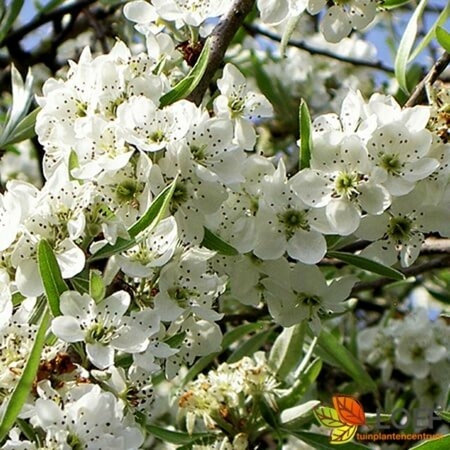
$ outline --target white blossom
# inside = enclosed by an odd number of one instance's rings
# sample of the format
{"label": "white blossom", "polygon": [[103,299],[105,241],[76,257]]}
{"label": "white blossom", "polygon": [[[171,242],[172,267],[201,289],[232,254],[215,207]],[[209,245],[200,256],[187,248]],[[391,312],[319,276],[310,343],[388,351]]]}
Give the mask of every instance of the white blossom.
{"label": "white blossom", "polygon": [[315,334],[319,333],[321,325],[320,318],[335,313],[342,312],[346,309],[343,301],[349,297],[352,288],[356,281],[355,277],[350,276],[335,280],[330,285],[326,282],[325,278],[317,266],[298,263],[289,271],[289,281],[285,283],[280,280],[272,278],[263,279],[261,283],[268,289],[267,301],[270,312],[275,321],[285,327],[289,327],[307,320]]}
{"label": "white blossom", "polygon": [[111,366],[114,362],[115,350],[133,353],[145,350],[148,343],[148,337],[155,333],[159,330],[159,317],[151,310],[144,310],[124,317],[130,303],[130,295],[123,291],[119,291],[97,303],[86,294],[82,295],[75,291],[67,291],[61,295],[60,306],[62,315],[53,319],[52,330],[57,337],[66,342],[85,342],[87,355],[90,361],[97,367],[102,369]]}
{"label": "white blossom", "polygon": [[250,90],[242,73],[233,64],[227,64],[224,69],[222,78],[218,80],[218,87],[221,93],[214,101],[214,108],[218,117],[225,117],[232,120],[234,124],[234,138],[237,145],[247,150],[252,149],[256,141],[256,134],[251,121],[271,116],[273,111],[271,105],[263,95]]}

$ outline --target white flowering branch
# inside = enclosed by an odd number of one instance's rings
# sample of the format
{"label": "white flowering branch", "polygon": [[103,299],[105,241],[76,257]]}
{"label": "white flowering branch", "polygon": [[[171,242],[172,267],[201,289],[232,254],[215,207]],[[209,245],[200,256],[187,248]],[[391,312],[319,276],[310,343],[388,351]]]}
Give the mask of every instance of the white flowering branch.
{"label": "white flowering branch", "polygon": [[227,14],[223,18],[216,26],[210,36],[211,44],[211,50],[206,70],[201,80],[188,99],[197,104],[200,104],[212,78],[221,65],[223,61],[225,53],[230,43],[246,17],[251,10],[254,4],[254,0],[235,0]]}

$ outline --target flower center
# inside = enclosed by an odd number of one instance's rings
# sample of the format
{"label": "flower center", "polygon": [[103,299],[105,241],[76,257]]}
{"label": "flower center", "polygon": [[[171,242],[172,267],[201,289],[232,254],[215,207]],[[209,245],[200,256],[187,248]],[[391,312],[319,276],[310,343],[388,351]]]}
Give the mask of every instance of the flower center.
{"label": "flower center", "polygon": [[105,345],[109,343],[113,335],[114,329],[113,327],[108,327],[110,328],[105,327],[102,321],[101,321],[92,325],[87,331],[85,338],[85,342],[91,344],[95,343],[99,343]]}
{"label": "flower center", "polygon": [[297,304],[296,302],[297,307],[305,306],[309,308],[312,308],[320,304],[320,297],[306,293],[298,293],[297,296]]}
{"label": "flower center", "polygon": [[399,241],[408,239],[412,230],[412,226],[413,222],[409,219],[405,217],[391,217],[388,227],[388,235],[395,240]]}
{"label": "flower center", "polygon": [[73,434],[69,434],[67,438],[67,443],[72,450],[83,450],[85,447],[77,436]]}
{"label": "flower center", "polygon": [[87,116],[87,103],[85,103],[80,101],[76,101],[77,111],[77,116],[81,118]]}
{"label": "flower center", "polygon": [[383,168],[389,173],[393,175],[399,175],[402,164],[401,163],[398,155],[388,154],[387,155],[386,153],[381,156],[380,161],[380,166]]}
{"label": "flower center", "polygon": [[102,231],[101,224],[113,219],[114,215],[113,211],[104,203],[97,203],[88,207],[86,211],[87,227],[87,231],[90,236],[96,236]]}
{"label": "flower center", "polygon": [[234,97],[229,103],[229,107],[231,111],[231,114],[233,118],[239,117],[243,111],[245,106],[245,101],[243,97]]}
{"label": "flower center", "polygon": [[161,130],[157,130],[149,136],[149,139],[150,143],[155,143],[159,144],[165,140],[165,135],[163,131]]}
{"label": "flower center", "polygon": [[142,264],[142,265],[146,265],[150,263],[154,258],[154,254],[151,250],[146,243],[144,239],[143,241],[139,242],[136,246],[126,251],[125,253],[130,260],[131,261],[138,262]]}
{"label": "flower center", "polygon": [[309,230],[309,224],[307,218],[306,211],[288,210],[278,216],[279,220],[284,226],[288,237],[292,237],[296,230],[301,229],[305,230]]}
{"label": "flower center", "polygon": [[189,307],[190,303],[189,299],[195,294],[186,288],[176,287],[177,288],[172,288],[168,290],[168,293],[171,299],[173,299],[180,307],[184,308]]}
{"label": "flower center", "polygon": [[193,145],[190,149],[191,153],[196,161],[201,161],[205,159],[206,158],[206,154],[205,149],[206,149],[206,145],[200,146]]}
{"label": "flower center", "polygon": [[358,173],[354,172],[350,173],[340,172],[335,181],[335,190],[338,195],[347,197],[349,200],[353,199],[359,195],[359,193],[357,189],[358,185],[362,178]]}
{"label": "flower center", "polygon": [[171,205],[171,213],[174,214],[177,210],[180,205],[184,203],[189,199],[189,195],[188,190],[185,184],[181,182],[177,182],[174,191],[172,198]]}
{"label": "flower center", "polygon": [[140,193],[142,189],[139,183],[133,180],[127,180],[117,185],[116,190],[116,194],[117,198],[120,203],[125,203],[132,202],[136,197],[136,195]]}
{"label": "flower center", "polygon": [[423,359],[424,357],[424,350],[422,347],[416,346],[413,350],[412,348],[412,353],[413,359]]}

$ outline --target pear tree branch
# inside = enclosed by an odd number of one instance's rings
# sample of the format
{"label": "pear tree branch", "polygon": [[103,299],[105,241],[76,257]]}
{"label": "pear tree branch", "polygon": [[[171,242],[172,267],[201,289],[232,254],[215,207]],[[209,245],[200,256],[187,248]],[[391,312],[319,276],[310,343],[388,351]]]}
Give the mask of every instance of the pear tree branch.
{"label": "pear tree branch", "polygon": [[[354,65],[355,66],[365,67],[382,71],[389,73],[394,74],[394,68],[385,64],[381,60],[375,61],[364,60],[362,59],[340,55],[329,50],[319,48],[311,45],[303,41],[289,40],[288,42],[288,46],[294,47],[305,51],[313,55],[323,56]],[[252,36],[259,35],[276,42],[281,42],[281,36],[253,25],[244,24],[244,27]]]}
{"label": "pear tree branch", "polygon": [[448,52],[444,52],[441,56],[435,63],[425,77],[417,85],[413,91],[411,95],[405,104],[405,107],[411,107],[415,105],[421,101],[424,92],[427,85],[431,85],[435,82],[450,63],[450,55]]}
{"label": "pear tree branch", "polygon": [[254,6],[255,0],[234,0],[227,14],[217,24],[209,38],[211,47],[209,58],[205,72],[197,87],[193,91],[188,98],[190,100],[198,105],[200,104],[207,89],[216,72],[220,67],[222,63],[227,49],[233,38],[243,22],[245,18],[250,12]]}

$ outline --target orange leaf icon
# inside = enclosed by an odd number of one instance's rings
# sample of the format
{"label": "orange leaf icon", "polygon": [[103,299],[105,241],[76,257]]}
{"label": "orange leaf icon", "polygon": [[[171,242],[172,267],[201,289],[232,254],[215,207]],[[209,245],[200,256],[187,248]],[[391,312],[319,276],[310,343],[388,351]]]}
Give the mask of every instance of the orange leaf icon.
{"label": "orange leaf icon", "polygon": [[365,416],[363,408],[359,401],[350,396],[340,395],[334,395],[333,398],[333,404],[338,414],[340,420],[346,424],[351,425],[365,425]]}

